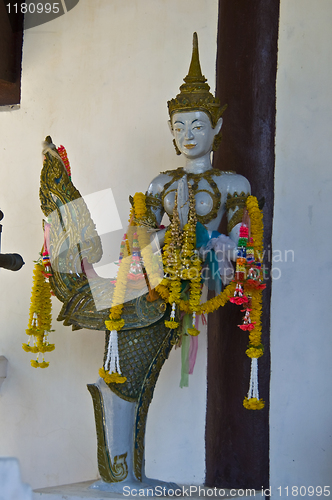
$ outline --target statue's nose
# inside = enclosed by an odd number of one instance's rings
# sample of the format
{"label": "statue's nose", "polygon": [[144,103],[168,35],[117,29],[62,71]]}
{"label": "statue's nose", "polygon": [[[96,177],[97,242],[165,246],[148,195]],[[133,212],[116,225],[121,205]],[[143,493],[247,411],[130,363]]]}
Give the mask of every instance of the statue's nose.
{"label": "statue's nose", "polygon": [[195,137],[194,136],[190,127],[189,126],[186,130],[186,138],[187,140],[191,140]]}

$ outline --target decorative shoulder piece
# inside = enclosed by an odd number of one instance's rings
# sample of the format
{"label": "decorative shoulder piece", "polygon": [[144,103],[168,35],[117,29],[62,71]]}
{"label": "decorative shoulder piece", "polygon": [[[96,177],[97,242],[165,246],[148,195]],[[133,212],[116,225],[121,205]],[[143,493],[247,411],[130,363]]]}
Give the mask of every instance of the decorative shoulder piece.
{"label": "decorative shoulder piece", "polygon": [[246,202],[249,194],[245,194],[243,191],[239,194],[236,192],[227,195],[226,207],[227,211],[230,210],[236,210],[229,221],[227,227],[228,235],[234,227],[238,224],[242,222],[245,206],[246,208]]}
{"label": "decorative shoulder piece", "polygon": [[230,194],[227,195],[226,208],[227,210],[232,209],[233,211],[236,207],[240,208],[244,208],[246,205],[246,201],[248,197],[248,193],[247,195],[243,190],[239,195],[236,191],[232,195]]}
{"label": "decorative shoulder piece", "polygon": [[[147,193],[145,194],[146,200],[146,209],[147,221],[147,225],[152,228],[158,228],[158,223],[155,214],[153,213],[153,209],[155,210],[162,209],[162,202],[158,195],[150,195]],[[140,220],[140,225],[142,225],[142,220]]]}

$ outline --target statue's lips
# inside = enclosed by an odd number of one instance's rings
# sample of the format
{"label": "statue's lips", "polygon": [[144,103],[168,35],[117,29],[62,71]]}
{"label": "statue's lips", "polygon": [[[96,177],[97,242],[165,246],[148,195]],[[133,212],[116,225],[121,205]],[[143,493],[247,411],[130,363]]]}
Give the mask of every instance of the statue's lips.
{"label": "statue's lips", "polygon": [[196,145],[197,144],[188,144],[184,146],[186,147],[185,148],[189,149],[193,149]]}

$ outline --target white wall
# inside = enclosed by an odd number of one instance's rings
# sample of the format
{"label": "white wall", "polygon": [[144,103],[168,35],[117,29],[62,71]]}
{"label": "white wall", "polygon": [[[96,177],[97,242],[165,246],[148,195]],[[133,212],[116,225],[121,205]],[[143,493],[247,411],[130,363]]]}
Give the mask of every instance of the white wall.
{"label": "white wall", "polygon": [[[332,78],[332,3],[328,0],[313,2],[306,0],[281,0],[277,93],[277,115],[274,225],[273,230],[273,250],[294,250],[295,262],[274,263],[281,271],[281,279],[273,281],[271,340],[272,365],[270,422],[271,426],[270,458],[272,491],[276,498],[286,498],[286,489],[277,490],[289,486],[289,498],[292,486],[331,486],[332,449],[331,442],[332,415],[331,392],[332,366],[331,359],[332,345],[330,311],[331,305],[330,285],[331,269],[331,193],[332,179],[331,158],[332,128],[331,124],[332,102],[331,84]],[[302,498],[310,498],[308,493]]]}
{"label": "white wall", "polygon": [[[55,321],[60,306],[54,301],[55,351],[47,356],[51,366],[43,371],[30,367],[30,356],[21,349],[28,320],[33,262],[42,246],[42,215],[39,205],[39,177],[42,164],[41,143],[49,133],[56,145],[65,144],[71,164],[73,181],[83,195],[107,188],[112,188],[122,221],[126,225],[129,209],[128,195],[140,191],[145,191],[151,179],[161,171],[181,165],[181,159],[175,156],[167,124],[166,101],[175,96],[189,67],[193,31],[198,31],[202,68],[213,90],[216,49],[217,0],[111,0],[81,0],[75,8],[63,17],[25,32],[23,61],[22,102],[18,110],[0,112],[0,163],[2,167],[0,206],[5,214],[3,223],[2,252],[20,252],[27,264],[17,273],[1,270],[1,304],[0,354],[9,358],[9,371],[0,393],[0,455],[15,456],[20,460],[23,480],[35,488],[97,478],[96,447],[92,403],[85,385],[96,380],[103,354],[103,333],[87,331],[72,332]],[[150,412],[147,435],[147,473],[152,476],[195,484],[204,480],[204,445],[206,386],[206,338],[202,334],[196,370],[187,389],[179,390],[180,368],[180,351],[173,352],[161,375]],[[120,244],[115,237],[114,246]]]}

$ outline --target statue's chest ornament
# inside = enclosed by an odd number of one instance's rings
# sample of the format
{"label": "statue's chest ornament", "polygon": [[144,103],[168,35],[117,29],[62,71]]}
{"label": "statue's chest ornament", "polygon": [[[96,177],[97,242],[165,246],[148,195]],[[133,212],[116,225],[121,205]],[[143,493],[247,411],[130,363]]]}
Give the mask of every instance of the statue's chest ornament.
{"label": "statue's chest ornament", "polygon": [[[207,171],[199,174],[187,173],[187,178],[192,188],[196,203],[196,212],[197,218],[201,223],[205,225],[216,218],[221,204],[221,194],[213,177],[222,175],[222,172],[216,169],[211,169]],[[163,206],[168,215],[172,217],[175,200],[175,195],[177,191],[177,183],[186,173],[183,168],[178,168],[177,170],[164,172],[172,177],[170,181],[164,186],[164,190],[161,194]]]}

